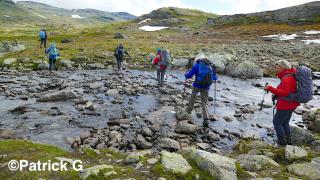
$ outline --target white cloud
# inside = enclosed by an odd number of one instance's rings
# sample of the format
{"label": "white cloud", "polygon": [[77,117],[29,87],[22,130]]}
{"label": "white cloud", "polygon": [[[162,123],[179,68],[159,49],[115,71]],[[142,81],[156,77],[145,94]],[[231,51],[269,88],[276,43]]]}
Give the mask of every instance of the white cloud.
{"label": "white cloud", "polygon": [[[82,0],[81,2],[78,0],[32,0],[34,1],[52,5],[57,7],[61,7],[69,9],[93,8],[95,9],[112,12],[127,12],[131,13],[135,15],[140,15],[148,13],[152,11],[153,10],[163,7],[173,6],[176,7],[189,7],[183,3],[183,0],[125,0],[127,1],[121,0],[123,1],[117,0]],[[18,1],[20,0],[16,0],[14,1]]]}
{"label": "white cloud", "polygon": [[293,6],[305,3],[315,1],[313,0],[216,0],[220,2],[219,3],[223,4],[223,8],[222,9],[217,11],[216,13],[221,14],[231,14],[248,13],[264,11],[270,10],[274,10],[291,6]]}

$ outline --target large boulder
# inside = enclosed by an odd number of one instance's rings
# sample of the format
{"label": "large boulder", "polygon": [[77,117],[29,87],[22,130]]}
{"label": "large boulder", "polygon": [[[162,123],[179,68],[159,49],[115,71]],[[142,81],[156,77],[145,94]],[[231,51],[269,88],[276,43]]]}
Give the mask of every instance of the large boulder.
{"label": "large boulder", "polygon": [[25,50],[25,46],[24,45],[19,43],[17,41],[11,44],[9,43],[2,43],[0,46],[0,53],[9,52],[20,52]]}
{"label": "large boulder", "polygon": [[152,153],[152,151],[150,150],[145,150],[143,151],[136,151],[129,154],[126,158],[124,162],[128,164],[133,164],[138,162],[146,155],[151,155]]}
{"label": "large boulder", "polygon": [[60,63],[63,67],[68,68],[72,68],[72,61],[70,60],[61,60]]}
{"label": "large boulder", "polygon": [[303,129],[299,127],[293,126],[291,126],[291,136],[293,145],[300,145],[311,144],[315,139],[314,135],[306,130]]}
{"label": "large boulder", "polygon": [[200,126],[188,123],[188,121],[182,121],[178,123],[175,129],[175,132],[185,134],[194,134],[198,131],[200,130]]}
{"label": "large boulder", "polygon": [[319,180],[320,178],[320,165],[317,163],[304,163],[300,164],[293,164],[288,166],[287,169],[290,173],[292,173],[300,177],[306,177],[306,179],[315,180]]}
{"label": "large boulder", "polygon": [[295,160],[302,159],[306,158],[308,155],[307,150],[306,152],[303,148],[296,146],[287,145],[285,149],[285,156],[287,160],[291,161]]}
{"label": "large boulder", "polygon": [[37,70],[48,70],[49,66],[49,63],[47,62],[43,62],[45,61],[41,62],[39,65],[38,63]]}
{"label": "large boulder", "polygon": [[114,39],[124,39],[126,37],[124,35],[120,33],[116,33],[114,37]]}
{"label": "large boulder", "polygon": [[262,77],[263,75],[263,70],[258,66],[255,63],[247,61],[243,61],[245,62],[237,63],[232,63],[227,66],[226,70],[226,74],[233,77],[246,78],[246,79]]}
{"label": "large boulder", "polygon": [[189,172],[192,168],[188,162],[189,161],[185,160],[181,154],[166,152],[168,151],[162,151],[161,154],[161,162],[165,171],[168,171],[174,173],[179,173],[184,175],[185,174]]}
{"label": "large boulder", "polygon": [[172,61],[173,65],[175,68],[179,68],[184,67],[184,68],[188,67],[189,63],[189,59],[183,58],[174,58]]}
{"label": "large boulder", "polygon": [[152,147],[152,143],[149,142],[140,134],[139,133],[137,137],[134,141],[137,146],[138,147],[144,149],[148,149]]}
{"label": "large boulder", "polygon": [[256,155],[242,154],[237,157],[237,159],[239,162],[242,168],[243,168],[248,171],[255,171],[264,170],[270,168],[277,168],[281,166],[272,159],[266,156],[262,155]]}
{"label": "large boulder", "polygon": [[202,150],[198,150],[194,148],[185,148],[180,151],[196,163],[199,168],[205,171],[207,171],[211,174],[213,178],[217,179],[228,180],[236,180],[237,178],[237,174],[236,165],[235,167],[236,160],[228,157],[213,153],[207,152]]}
{"label": "large boulder", "polygon": [[15,132],[13,130],[9,129],[0,129],[0,139],[13,139],[15,136]]}
{"label": "large boulder", "polygon": [[37,102],[51,102],[60,101],[64,101],[77,98],[77,96],[73,91],[69,90],[64,90],[62,91],[54,92],[44,96],[37,100]]}
{"label": "large boulder", "polygon": [[5,59],[2,64],[2,66],[10,66],[14,63],[18,61],[17,60],[16,58],[7,58],[9,59]]}
{"label": "large boulder", "polygon": [[214,65],[215,65],[216,69],[218,73],[225,73],[226,67],[228,62],[232,60],[233,57],[230,55],[223,55],[216,53],[208,56],[208,60]]}
{"label": "large boulder", "polygon": [[313,109],[303,114],[303,121],[307,121],[308,123],[308,129],[315,132],[320,133],[320,108],[317,108]]}

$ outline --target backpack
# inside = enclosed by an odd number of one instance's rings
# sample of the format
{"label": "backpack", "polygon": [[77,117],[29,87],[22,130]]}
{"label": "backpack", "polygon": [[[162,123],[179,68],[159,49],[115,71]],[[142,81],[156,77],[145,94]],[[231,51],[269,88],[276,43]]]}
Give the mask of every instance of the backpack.
{"label": "backpack", "polygon": [[48,54],[49,58],[56,58],[58,55],[58,50],[55,48],[50,48]]}
{"label": "backpack", "polygon": [[123,59],[124,48],[122,47],[118,47],[116,50],[115,54],[118,59]]}
{"label": "backpack", "polygon": [[213,71],[209,64],[207,62],[201,61],[199,63],[199,67],[198,72],[195,83],[202,86],[210,86],[213,82],[212,77],[213,79]]}
{"label": "backpack", "polygon": [[46,37],[46,35],[44,31],[40,31],[39,36],[41,39],[47,38]]}
{"label": "backpack", "polygon": [[160,66],[165,67],[167,67],[169,65],[170,61],[170,54],[168,50],[162,50],[161,53],[161,57],[160,55],[161,59],[160,62]]}
{"label": "backpack", "polygon": [[297,82],[297,92],[290,95],[284,98],[285,100],[294,101],[301,103],[306,103],[313,99],[313,88],[312,73],[310,69],[308,67],[304,66],[300,66],[299,68],[298,66],[296,73],[291,75],[294,76]]}

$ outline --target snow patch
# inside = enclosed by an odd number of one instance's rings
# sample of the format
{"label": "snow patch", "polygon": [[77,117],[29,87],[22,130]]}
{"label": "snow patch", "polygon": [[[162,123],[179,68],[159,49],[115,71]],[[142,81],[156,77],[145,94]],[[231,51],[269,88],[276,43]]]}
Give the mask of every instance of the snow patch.
{"label": "snow patch", "polygon": [[46,19],[48,18],[42,15],[38,14],[36,15],[44,19]]}
{"label": "snow patch", "polygon": [[153,19],[148,18],[138,23],[139,24],[146,23],[144,22],[150,21]]}
{"label": "snow patch", "polygon": [[139,28],[140,30],[149,31],[158,31],[163,29],[167,29],[169,27],[157,26],[143,26]]}
{"label": "snow patch", "polygon": [[297,34],[293,34],[289,35],[285,34],[281,34],[277,35],[273,35],[261,36],[264,38],[273,38],[278,39],[284,41],[288,40],[292,40],[296,38],[297,36],[298,38]]}
{"label": "snow patch", "polygon": [[312,40],[301,40],[306,44],[312,44],[310,43],[315,44],[320,44],[320,39],[316,39]]}
{"label": "snow patch", "polygon": [[320,31],[312,30],[310,31],[305,31],[304,34],[311,35],[320,34]]}
{"label": "snow patch", "polygon": [[8,15],[4,15],[4,17],[8,18],[12,17]]}
{"label": "snow patch", "polygon": [[79,19],[85,18],[86,17],[82,17],[79,15],[72,15],[72,18]]}

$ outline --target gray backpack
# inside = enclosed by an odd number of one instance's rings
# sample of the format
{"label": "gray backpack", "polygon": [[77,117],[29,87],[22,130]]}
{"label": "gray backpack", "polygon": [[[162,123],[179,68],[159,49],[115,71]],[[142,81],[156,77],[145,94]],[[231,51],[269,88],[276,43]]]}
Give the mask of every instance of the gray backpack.
{"label": "gray backpack", "polygon": [[170,57],[171,59],[170,54],[168,50],[162,50],[161,53],[161,58],[160,65],[163,66],[167,67],[168,66],[170,62]]}
{"label": "gray backpack", "polygon": [[297,68],[297,72],[294,74],[293,75],[297,81],[297,91],[295,94],[291,94],[284,99],[294,101],[301,103],[306,103],[313,99],[313,88],[312,73],[310,69],[308,67],[304,66],[301,66]]}

